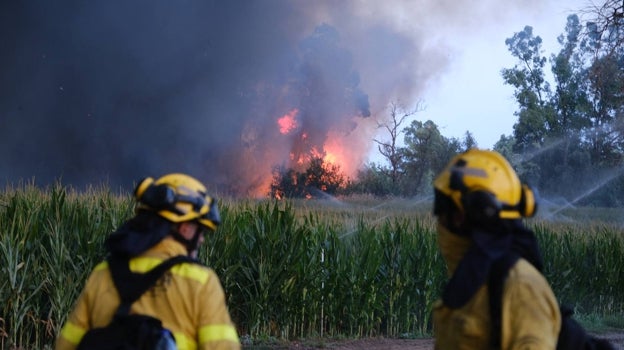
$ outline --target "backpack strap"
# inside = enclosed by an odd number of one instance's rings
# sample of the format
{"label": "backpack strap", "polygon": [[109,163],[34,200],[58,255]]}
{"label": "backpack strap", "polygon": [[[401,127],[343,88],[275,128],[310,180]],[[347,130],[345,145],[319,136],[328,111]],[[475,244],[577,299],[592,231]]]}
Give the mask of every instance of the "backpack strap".
{"label": "backpack strap", "polygon": [[117,310],[116,315],[125,315],[129,314],[131,305],[137,300],[159,280],[162,275],[174,265],[185,262],[203,265],[197,260],[185,255],[178,255],[164,261],[146,273],[135,273],[129,270],[129,258],[111,257],[107,259],[114,284],[119,294],[121,302]]}
{"label": "backpack strap", "polygon": [[488,286],[489,302],[491,326],[491,349],[501,349],[501,342],[502,336],[501,332],[502,328],[502,297],[504,289],[504,285],[509,271],[519,258],[519,256],[514,254],[506,255],[495,261],[492,265],[488,279]]}

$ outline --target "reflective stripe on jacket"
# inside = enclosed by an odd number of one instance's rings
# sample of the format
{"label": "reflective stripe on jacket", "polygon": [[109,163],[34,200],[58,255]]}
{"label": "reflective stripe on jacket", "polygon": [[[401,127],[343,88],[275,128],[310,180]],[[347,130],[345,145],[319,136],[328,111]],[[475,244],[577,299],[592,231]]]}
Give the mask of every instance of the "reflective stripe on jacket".
{"label": "reflective stripe on jacket", "polygon": [[[149,315],[160,319],[165,327],[172,331],[179,349],[240,349],[240,344],[236,330],[232,322],[226,305],[224,292],[218,277],[212,269],[192,263],[183,263],[174,266],[148,291],[131,306],[131,313],[135,313]],[[111,320],[120,302],[109,271],[107,262],[101,262],[92,272],[57,340],[56,350],[74,350],[88,329],[106,326]],[[186,254],[185,248],[173,239],[166,238],[143,254],[130,260],[130,269],[134,272],[146,272],[168,258],[177,255]]]}

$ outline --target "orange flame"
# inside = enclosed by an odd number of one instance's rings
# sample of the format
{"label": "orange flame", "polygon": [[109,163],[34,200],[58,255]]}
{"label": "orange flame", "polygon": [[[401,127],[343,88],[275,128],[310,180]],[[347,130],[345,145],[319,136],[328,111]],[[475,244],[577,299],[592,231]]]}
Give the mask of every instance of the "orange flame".
{"label": "orange flame", "polygon": [[348,163],[345,148],[343,145],[343,140],[330,133],[323,146],[324,151],[325,155],[323,159],[325,162],[336,165],[340,165],[342,166]]}
{"label": "orange flame", "polygon": [[324,158],[324,161],[327,163],[338,165],[339,165],[338,159],[339,155],[330,152],[326,152],[326,154]]}
{"label": "orange flame", "polygon": [[311,148],[310,153],[311,157],[315,158],[319,158],[323,157],[323,153],[320,152],[316,147],[312,147],[312,150]]}
{"label": "orange flame", "polygon": [[297,123],[296,116],[298,113],[298,109],[294,108],[286,114],[277,120],[277,122],[281,134],[287,134],[298,126]]}
{"label": "orange flame", "polygon": [[[339,173],[349,179],[356,178],[359,165],[363,157],[362,152],[363,144],[361,135],[352,132],[356,127],[347,129],[336,126],[326,132],[324,139],[319,138],[318,130],[311,130],[317,132],[316,137],[311,138],[302,121],[298,120],[300,109],[294,108],[287,113],[276,119],[279,133],[286,136],[280,144],[284,146],[288,141],[290,153],[282,153],[282,157],[286,156],[287,166],[292,168],[297,172],[306,171],[305,167],[309,165],[312,159],[321,158],[328,170],[334,170],[334,166],[338,167]],[[273,193],[276,199],[283,199],[285,194],[278,191]],[[285,147],[276,147],[275,150],[286,151]],[[326,188],[321,188],[320,191],[326,191]],[[270,183],[271,179],[265,182]]]}
{"label": "orange flame", "polygon": [[331,164],[340,166],[342,172],[346,173],[347,175],[351,176],[353,171],[353,163],[349,156],[347,149],[344,145],[345,140],[334,133],[329,132],[326,142],[323,147],[325,152],[324,161]]}

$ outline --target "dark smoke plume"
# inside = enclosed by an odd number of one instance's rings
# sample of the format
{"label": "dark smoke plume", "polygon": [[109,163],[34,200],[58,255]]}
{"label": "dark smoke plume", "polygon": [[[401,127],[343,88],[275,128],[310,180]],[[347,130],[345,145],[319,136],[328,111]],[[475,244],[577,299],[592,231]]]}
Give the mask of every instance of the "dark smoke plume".
{"label": "dark smoke plume", "polygon": [[[369,6],[402,6],[413,11],[415,24],[420,20],[417,15],[445,2],[289,1],[103,1],[3,1],[0,5],[0,155],[0,180],[10,182],[34,178],[37,184],[48,184],[59,179],[64,183],[79,186],[104,182],[126,188],[139,178],[177,171],[189,173],[221,191],[239,194],[259,193],[273,165],[290,161],[294,153],[321,147],[329,132],[358,138],[359,142],[351,143],[362,162],[372,141],[371,114],[380,118],[390,99],[413,99],[425,82],[445,68],[440,50],[424,48],[419,28],[408,32],[391,23],[389,14],[362,11]],[[281,135],[275,120],[295,108],[299,110],[297,133]],[[454,12],[443,8],[446,17]]]}

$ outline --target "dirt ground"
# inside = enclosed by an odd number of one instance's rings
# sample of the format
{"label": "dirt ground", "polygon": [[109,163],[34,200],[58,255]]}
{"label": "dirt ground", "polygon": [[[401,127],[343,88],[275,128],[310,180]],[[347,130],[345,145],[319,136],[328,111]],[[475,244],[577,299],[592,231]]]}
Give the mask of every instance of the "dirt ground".
{"label": "dirt ground", "polygon": [[[307,350],[320,349],[343,350],[432,350],[434,347],[434,340],[430,338],[420,339],[396,339],[374,338],[372,339],[346,340],[334,341],[328,341],[317,344],[294,342],[283,345],[259,346],[244,347],[244,349],[264,349],[268,350],[283,349],[292,349]],[[599,337],[609,339],[614,345],[616,349],[624,350],[624,332],[619,333],[600,334]]]}

